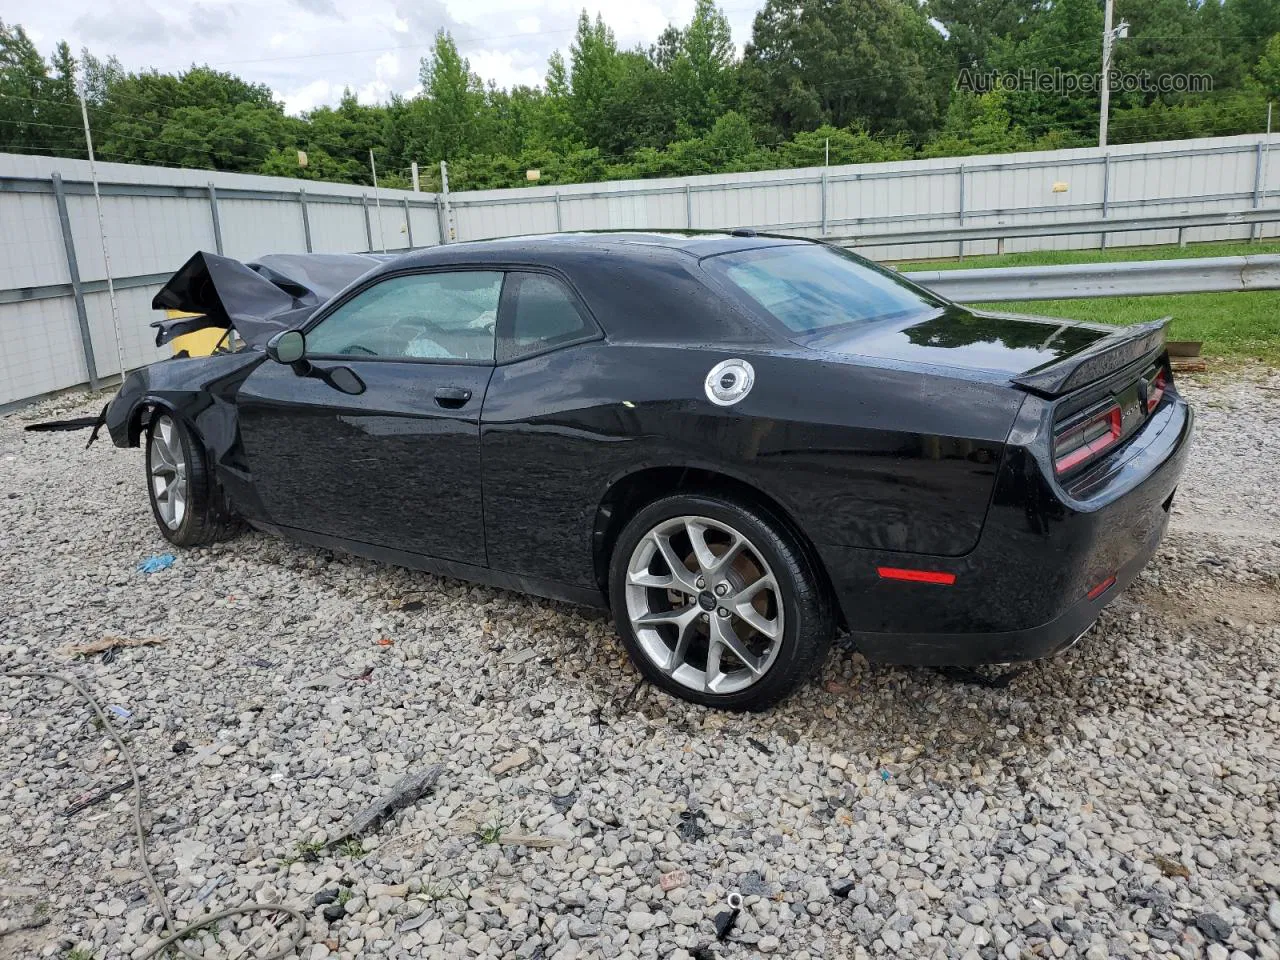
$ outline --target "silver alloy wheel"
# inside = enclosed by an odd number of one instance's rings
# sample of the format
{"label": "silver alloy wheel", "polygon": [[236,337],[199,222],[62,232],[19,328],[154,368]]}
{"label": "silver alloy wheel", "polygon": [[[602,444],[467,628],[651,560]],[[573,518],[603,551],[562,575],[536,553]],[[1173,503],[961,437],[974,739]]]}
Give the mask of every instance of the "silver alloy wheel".
{"label": "silver alloy wheel", "polygon": [[784,625],[781,589],[763,555],[737,529],[708,517],[682,516],[660,522],[638,542],[629,560],[626,579],[627,614],[640,648],[655,666],[683,686],[703,693],[730,694],[751,686],[766,674],[780,651]]}
{"label": "silver alloy wheel", "polygon": [[168,415],[163,415],[153,424],[148,467],[152,492],[158,513],[169,530],[177,530],[185,518],[188,496],[188,469],[177,427]]}

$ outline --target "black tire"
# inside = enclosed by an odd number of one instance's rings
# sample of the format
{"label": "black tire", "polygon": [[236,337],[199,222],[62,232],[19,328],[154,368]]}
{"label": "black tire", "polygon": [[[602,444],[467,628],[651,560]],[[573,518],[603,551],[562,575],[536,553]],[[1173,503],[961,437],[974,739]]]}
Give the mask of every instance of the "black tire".
{"label": "black tire", "polygon": [[[243,529],[243,524],[233,511],[224,492],[209,469],[202,444],[196,442],[193,433],[177,415],[158,408],[153,412],[146,434],[144,469],[146,473],[148,494],[154,517],[161,534],[173,544],[183,547],[200,547],[231,538]],[[186,479],[185,507],[179,523],[173,527],[166,521],[152,473],[153,447],[157,442],[156,435],[163,425],[167,425],[175,446],[180,446],[184,460]]]}
{"label": "black tire", "polygon": [[[709,493],[670,495],[641,508],[623,528],[613,548],[609,576],[610,600],[617,629],[634,663],[647,679],[672,694],[698,704],[734,711],[759,711],[776,704],[820,670],[835,634],[835,618],[832,600],[817,561],[784,521],[762,506]],[[678,682],[645,652],[632,624],[627,601],[628,568],[638,544],[663,523],[685,516],[702,517],[722,523],[746,537],[750,546],[771,568],[783,614],[780,645],[769,666],[748,687],[721,695]]]}

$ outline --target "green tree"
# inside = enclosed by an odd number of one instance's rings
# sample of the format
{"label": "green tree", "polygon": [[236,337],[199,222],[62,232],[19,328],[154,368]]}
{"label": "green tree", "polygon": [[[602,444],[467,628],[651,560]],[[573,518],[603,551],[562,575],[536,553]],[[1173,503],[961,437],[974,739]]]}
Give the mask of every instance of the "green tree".
{"label": "green tree", "polygon": [[947,33],[946,46],[951,52],[958,67],[981,70],[990,68],[993,53],[999,46],[1021,43],[1030,36],[1043,9],[1049,5],[1045,0],[927,0],[926,9],[929,15],[943,25]]}
{"label": "green tree", "polygon": [[469,61],[461,56],[449,32],[441,30],[436,35],[432,52],[421,64],[420,77],[423,89],[421,118],[413,148],[432,161],[460,158],[476,145],[481,131],[480,123],[485,104],[485,93],[481,81],[470,69]]}
{"label": "green tree", "polygon": [[672,107],[678,120],[693,130],[706,130],[734,103],[736,90],[735,53],[728,19],[712,0],[696,0],[694,15],[688,27],[667,40],[674,40],[674,55],[669,57],[667,69],[671,76]]}
{"label": "green tree", "polygon": [[756,116],[785,136],[826,123],[841,127],[860,122],[876,134],[904,132],[922,138],[936,121],[942,91],[925,65],[944,43],[917,8],[899,0],[769,0],[755,18],[752,38],[744,53],[743,74]]}
{"label": "green tree", "polygon": [[1280,33],[1276,33],[1269,41],[1253,70],[1253,76],[1261,85],[1264,92],[1268,98],[1273,100],[1280,99]]}

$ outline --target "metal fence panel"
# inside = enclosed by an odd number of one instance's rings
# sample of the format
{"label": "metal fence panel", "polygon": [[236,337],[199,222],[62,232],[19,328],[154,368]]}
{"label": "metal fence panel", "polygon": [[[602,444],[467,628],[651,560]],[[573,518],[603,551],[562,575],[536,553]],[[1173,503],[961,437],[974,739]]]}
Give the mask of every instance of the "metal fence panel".
{"label": "metal fence panel", "polygon": [[0,304],[0,341],[4,346],[0,352],[0,407],[64,387],[86,382],[88,377],[72,298],[64,297],[16,303]]}
{"label": "metal fence panel", "polygon": [[44,195],[0,192],[0,289],[42,285],[67,281],[66,261],[55,202],[52,194]]}

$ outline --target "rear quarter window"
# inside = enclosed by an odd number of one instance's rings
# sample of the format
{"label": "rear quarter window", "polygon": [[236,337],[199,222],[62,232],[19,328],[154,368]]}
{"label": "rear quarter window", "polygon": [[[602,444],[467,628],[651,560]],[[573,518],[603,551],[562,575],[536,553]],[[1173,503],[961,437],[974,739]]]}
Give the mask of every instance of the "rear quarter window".
{"label": "rear quarter window", "polygon": [[716,255],[703,260],[704,268],[750,308],[780,325],[787,334],[812,334],[843,326],[936,310],[945,303],[891,271],[837,248],[814,244],[791,244]]}

